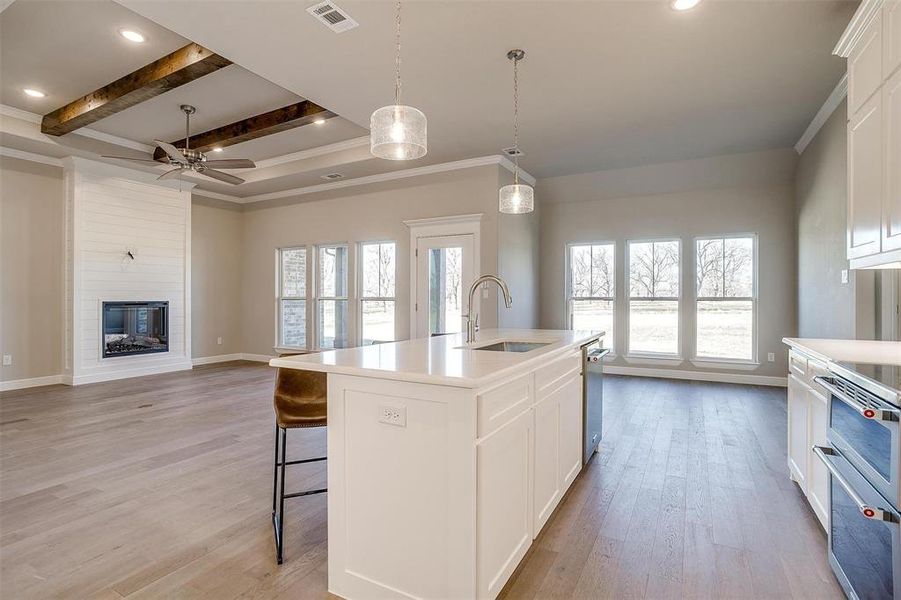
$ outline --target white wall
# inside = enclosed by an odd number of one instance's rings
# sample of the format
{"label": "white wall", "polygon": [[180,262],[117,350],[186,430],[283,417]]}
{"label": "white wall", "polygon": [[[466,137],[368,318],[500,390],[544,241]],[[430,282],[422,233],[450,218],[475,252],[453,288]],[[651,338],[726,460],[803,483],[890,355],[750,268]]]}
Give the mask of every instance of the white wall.
{"label": "white wall", "polygon": [[[146,174],[76,158],[65,160],[67,273],[66,278],[66,318],[67,348],[64,372],[67,381],[77,384],[187,368],[191,367],[190,316],[191,193],[149,182]],[[169,352],[152,355],[102,358],[101,311],[103,301],[169,301]],[[127,259],[125,253],[128,248],[134,249],[136,260]]]}
{"label": "white wall", "polygon": [[[760,366],[753,369],[717,369],[721,373],[785,377],[787,354],[780,338],[796,333],[794,212],[792,179],[795,159],[791,151],[773,151],[628,169],[626,173],[605,172],[539,180],[538,191],[543,203],[541,218],[541,326],[560,329],[566,325],[565,280],[565,247],[570,242],[611,241],[617,242],[617,311],[615,345],[619,355],[626,346],[625,315],[625,269],[624,252],[626,240],[659,237],[676,237],[682,240],[682,315],[683,361],[668,365],[629,363],[620,355],[612,363],[621,367],[634,366],[709,372],[709,366],[697,367],[691,363],[694,320],[691,309],[694,287],[692,270],[694,237],[734,233],[756,233],[759,237],[759,345]],[[629,190],[635,194],[611,199],[606,183],[615,182],[616,190]],[[775,352],[775,363],[766,362],[767,352]],[[678,191],[661,194],[669,183]],[[697,188],[686,192],[685,186]]]}

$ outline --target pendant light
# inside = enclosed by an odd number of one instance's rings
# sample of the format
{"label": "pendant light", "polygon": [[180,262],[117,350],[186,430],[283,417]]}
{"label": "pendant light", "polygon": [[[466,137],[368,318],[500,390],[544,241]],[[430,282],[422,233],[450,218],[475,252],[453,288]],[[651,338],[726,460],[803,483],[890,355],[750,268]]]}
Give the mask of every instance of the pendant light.
{"label": "pendant light", "polygon": [[370,123],[370,145],[372,156],[390,160],[410,160],[419,158],[427,154],[427,121],[425,115],[419,110],[410,106],[401,105],[400,100],[401,82],[400,69],[401,1],[396,2],[396,45],[395,68],[395,104],[380,108],[372,113]]}
{"label": "pendant light", "polygon": [[532,212],[534,208],[534,190],[530,185],[519,182],[519,169],[518,162],[519,158],[518,145],[518,62],[524,58],[525,52],[520,49],[515,49],[508,52],[507,56],[513,63],[514,134],[514,183],[500,188],[499,193],[499,212],[506,214],[522,214]]}

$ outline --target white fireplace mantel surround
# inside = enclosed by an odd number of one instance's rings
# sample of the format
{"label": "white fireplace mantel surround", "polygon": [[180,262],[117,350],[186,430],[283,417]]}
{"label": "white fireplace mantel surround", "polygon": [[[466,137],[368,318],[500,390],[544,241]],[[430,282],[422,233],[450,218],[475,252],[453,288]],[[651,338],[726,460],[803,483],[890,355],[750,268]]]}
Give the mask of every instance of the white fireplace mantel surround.
{"label": "white fireplace mantel surround", "polygon": [[[191,368],[191,184],[175,181],[158,182],[152,174],[77,157],[63,159],[66,209],[65,236],[64,303],[63,382],[73,385],[187,369]],[[169,352],[102,359],[101,314],[103,301],[169,301]],[[127,250],[134,251],[134,261],[126,256]]]}

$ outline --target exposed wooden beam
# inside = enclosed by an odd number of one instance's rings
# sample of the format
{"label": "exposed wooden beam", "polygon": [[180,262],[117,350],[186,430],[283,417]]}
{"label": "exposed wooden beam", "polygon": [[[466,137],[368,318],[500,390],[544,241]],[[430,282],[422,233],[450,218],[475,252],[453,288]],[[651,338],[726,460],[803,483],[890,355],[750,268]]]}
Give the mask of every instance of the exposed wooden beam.
{"label": "exposed wooden beam", "polygon": [[46,134],[57,136],[66,134],[204,76],[231,64],[229,60],[195,43],[192,43],[143,67],[44,116],[42,120],[41,131]]}
{"label": "exposed wooden beam", "polygon": [[[294,104],[194,135],[189,138],[190,148],[204,152],[210,151],[215,147],[225,147],[310,124],[317,120],[326,120],[338,115],[308,100],[304,100]],[[166,154],[158,147],[153,155],[156,160],[161,160]],[[181,149],[186,145],[183,138],[170,142]]]}

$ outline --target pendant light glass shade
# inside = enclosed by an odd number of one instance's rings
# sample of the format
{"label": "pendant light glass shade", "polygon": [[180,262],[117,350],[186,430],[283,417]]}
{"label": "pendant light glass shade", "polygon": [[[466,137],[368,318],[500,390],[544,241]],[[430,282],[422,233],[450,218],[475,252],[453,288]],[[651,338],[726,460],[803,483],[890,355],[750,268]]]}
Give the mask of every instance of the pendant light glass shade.
{"label": "pendant light glass shade", "polygon": [[375,157],[391,160],[410,160],[420,158],[427,154],[427,119],[421,111],[413,107],[401,105],[390,105],[378,109],[372,113],[370,124],[371,152]]}
{"label": "pendant light glass shade", "polygon": [[534,191],[532,187],[526,184],[515,183],[501,187],[499,193],[499,212],[506,214],[522,214],[534,211]]}

